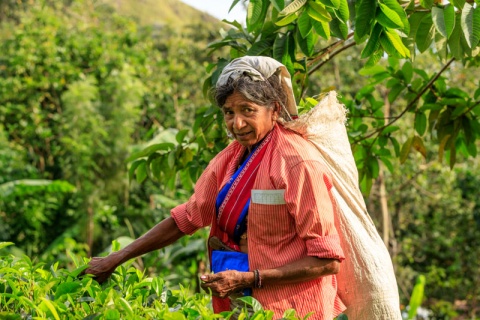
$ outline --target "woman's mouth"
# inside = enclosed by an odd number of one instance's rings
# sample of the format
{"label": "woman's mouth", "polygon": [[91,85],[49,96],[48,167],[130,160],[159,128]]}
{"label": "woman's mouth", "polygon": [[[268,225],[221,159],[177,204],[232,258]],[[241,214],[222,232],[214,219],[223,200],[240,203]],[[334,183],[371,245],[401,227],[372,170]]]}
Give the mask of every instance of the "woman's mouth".
{"label": "woman's mouth", "polygon": [[250,132],[240,133],[235,133],[236,137],[241,139],[247,136],[251,133],[252,133],[251,130]]}

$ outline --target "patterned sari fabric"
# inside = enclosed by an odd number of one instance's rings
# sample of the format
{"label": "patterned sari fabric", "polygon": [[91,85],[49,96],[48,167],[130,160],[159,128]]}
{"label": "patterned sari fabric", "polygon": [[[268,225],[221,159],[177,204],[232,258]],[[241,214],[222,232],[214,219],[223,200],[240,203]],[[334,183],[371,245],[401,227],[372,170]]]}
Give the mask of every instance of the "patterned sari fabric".
{"label": "patterned sari fabric", "polygon": [[268,145],[271,140],[271,132],[251,151],[247,158],[221,190],[218,195],[216,203],[217,223],[220,229],[228,234],[229,238],[234,241],[229,240],[226,244],[237,251],[239,251],[238,243],[242,234],[246,231],[246,219],[248,211],[250,205],[251,191],[255,182],[260,165]]}

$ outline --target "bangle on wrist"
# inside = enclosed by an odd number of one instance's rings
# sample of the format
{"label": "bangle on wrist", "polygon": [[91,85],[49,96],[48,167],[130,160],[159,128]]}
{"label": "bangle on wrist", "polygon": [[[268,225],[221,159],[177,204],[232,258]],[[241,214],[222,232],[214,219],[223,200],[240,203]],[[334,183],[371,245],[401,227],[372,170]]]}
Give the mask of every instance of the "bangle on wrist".
{"label": "bangle on wrist", "polygon": [[252,272],[254,272],[254,288],[262,288],[262,281],[260,273],[258,269],[256,269]]}

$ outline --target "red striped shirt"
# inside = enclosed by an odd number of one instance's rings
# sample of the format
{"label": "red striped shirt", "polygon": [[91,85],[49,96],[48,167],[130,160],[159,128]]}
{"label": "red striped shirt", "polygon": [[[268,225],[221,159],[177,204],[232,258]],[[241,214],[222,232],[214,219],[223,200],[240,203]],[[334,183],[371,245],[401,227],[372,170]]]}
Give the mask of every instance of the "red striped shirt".
{"label": "red striped shirt", "polygon": [[[253,189],[258,190],[285,190],[284,196],[285,204],[275,205],[250,203],[247,226],[250,269],[269,269],[279,267],[307,256],[343,260],[344,256],[335,224],[335,206],[330,197],[331,177],[325,167],[319,160],[319,154],[315,147],[299,135],[280,126],[276,126],[272,139],[262,161]],[[331,320],[346,308],[337,294],[337,283],[335,274],[296,284],[280,285],[269,285],[262,288],[253,290],[253,295],[265,308],[275,312],[274,318],[280,318],[285,310],[293,308],[301,318],[313,310],[312,319]],[[219,234],[215,222],[215,201],[217,194],[235,170],[245,149],[236,140],[215,157],[210,163],[196,184],[195,192],[188,202],[173,209],[172,216],[183,233],[192,234],[201,227],[212,226],[211,234]]]}

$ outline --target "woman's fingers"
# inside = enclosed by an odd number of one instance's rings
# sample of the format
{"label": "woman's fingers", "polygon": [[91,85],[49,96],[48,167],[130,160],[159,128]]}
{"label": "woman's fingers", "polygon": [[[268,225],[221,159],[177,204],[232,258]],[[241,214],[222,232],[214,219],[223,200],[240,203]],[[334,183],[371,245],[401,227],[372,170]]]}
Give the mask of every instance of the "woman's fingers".
{"label": "woman's fingers", "polygon": [[89,267],[83,272],[86,274],[92,274],[97,282],[102,283],[108,279],[115,269],[114,267],[112,268],[108,262],[107,258],[95,257],[94,256],[89,263]]}
{"label": "woman's fingers", "polygon": [[241,277],[241,273],[237,271],[226,271],[224,272],[220,272],[216,274],[211,274],[203,275],[199,278],[204,282],[201,285],[204,290],[208,291],[209,288],[212,292],[212,295],[224,298],[237,291],[243,288],[241,285],[242,284]]}

